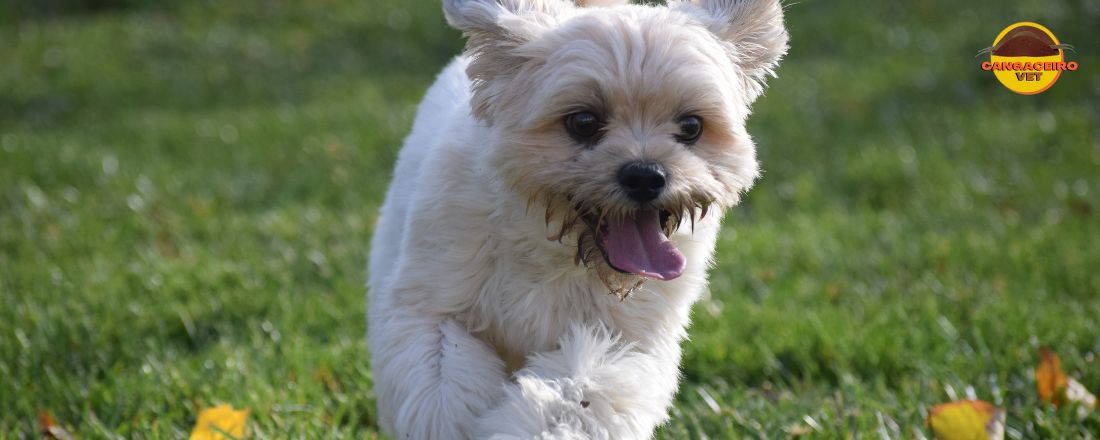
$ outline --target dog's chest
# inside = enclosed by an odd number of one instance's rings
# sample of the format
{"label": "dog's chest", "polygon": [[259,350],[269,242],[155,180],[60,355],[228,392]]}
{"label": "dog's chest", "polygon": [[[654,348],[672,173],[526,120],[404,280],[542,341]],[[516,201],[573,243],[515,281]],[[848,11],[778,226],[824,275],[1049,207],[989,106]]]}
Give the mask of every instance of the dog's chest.
{"label": "dog's chest", "polygon": [[512,370],[521,365],[528,353],[557,349],[556,345],[562,333],[572,325],[615,326],[611,306],[618,301],[611,301],[606,289],[580,268],[575,267],[554,271],[521,261],[507,261],[498,265],[498,270],[489,277],[474,309],[470,311],[470,326],[479,330],[477,334],[496,349]]}

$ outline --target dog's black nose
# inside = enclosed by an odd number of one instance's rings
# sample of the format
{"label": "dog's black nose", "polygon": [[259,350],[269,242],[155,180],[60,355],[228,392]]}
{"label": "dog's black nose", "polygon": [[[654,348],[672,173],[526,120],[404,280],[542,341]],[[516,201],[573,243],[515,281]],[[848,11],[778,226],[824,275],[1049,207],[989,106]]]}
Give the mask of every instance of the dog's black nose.
{"label": "dog's black nose", "polygon": [[635,201],[642,203],[657,199],[666,184],[666,174],[664,168],[659,163],[649,162],[632,162],[624,165],[618,172],[618,181],[628,196]]}

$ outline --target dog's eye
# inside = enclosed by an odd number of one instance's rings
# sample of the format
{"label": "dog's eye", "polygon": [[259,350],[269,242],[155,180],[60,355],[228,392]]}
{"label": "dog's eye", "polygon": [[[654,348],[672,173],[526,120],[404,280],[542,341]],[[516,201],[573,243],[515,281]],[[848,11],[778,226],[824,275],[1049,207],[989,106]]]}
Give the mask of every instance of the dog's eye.
{"label": "dog's eye", "polygon": [[702,133],[703,125],[703,121],[700,117],[693,115],[682,116],[677,122],[680,132],[675,137],[677,141],[687,145],[690,145],[696,142]]}
{"label": "dog's eye", "polygon": [[566,116],[564,122],[566,130],[571,137],[578,142],[589,144],[597,140],[602,130],[604,123],[594,114],[590,112],[578,112]]}

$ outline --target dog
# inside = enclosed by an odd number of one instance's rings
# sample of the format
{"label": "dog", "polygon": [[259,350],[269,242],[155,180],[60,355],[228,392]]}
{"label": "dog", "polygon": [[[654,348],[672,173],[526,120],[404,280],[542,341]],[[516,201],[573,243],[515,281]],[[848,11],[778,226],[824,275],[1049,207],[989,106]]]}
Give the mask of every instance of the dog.
{"label": "dog", "polygon": [[379,425],[397,439],[522,438],[597,439],[643,439],[664,423],[678,387],[680,358],[691,306],[704,292],[723,212],[735,205],[759,176],[754,144],[745,128],[746,119],[788,46],[779,0],[673,0],[664,5],[636,5],[623,1],[516,0],[443,0],[445,19],[467,37],[466,50],[445,68],[425,95],[404,145],[373,236],[369,261],[368,331]]}

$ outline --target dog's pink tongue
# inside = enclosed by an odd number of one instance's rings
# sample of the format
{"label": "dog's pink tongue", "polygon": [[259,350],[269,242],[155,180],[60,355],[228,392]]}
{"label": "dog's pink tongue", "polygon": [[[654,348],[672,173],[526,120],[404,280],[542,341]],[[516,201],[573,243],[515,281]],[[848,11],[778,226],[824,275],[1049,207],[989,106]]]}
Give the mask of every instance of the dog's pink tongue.
{"label": "dog's pink tongue", "polygon": [[685,257],[664,235],[657,210],[640,210],[633,216],[609,223],[605,243],[610,263],[620,270],[659,280],[669,280],[679,277],[685,268]]}

